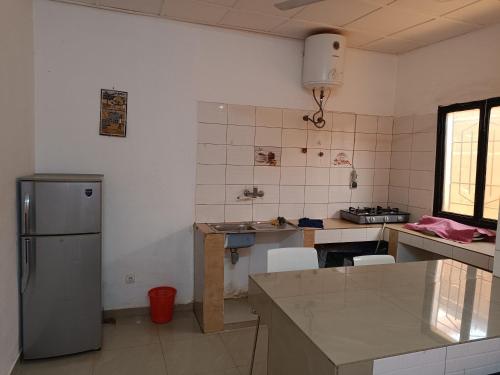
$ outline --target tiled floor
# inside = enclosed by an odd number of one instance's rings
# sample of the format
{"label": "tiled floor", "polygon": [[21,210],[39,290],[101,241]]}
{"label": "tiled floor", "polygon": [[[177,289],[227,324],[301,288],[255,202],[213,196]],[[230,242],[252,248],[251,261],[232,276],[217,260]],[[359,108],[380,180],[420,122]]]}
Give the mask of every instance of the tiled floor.
{"label": "tiled floor", "polygon": [[[238,329],[217,334],[202,334],[192,312],[176,313],[173,321],[165,325],[156,325],[150,322],[148,317],[124,318],[117,320],[116,325],[104,325],[102,351],[94,352],[54,359],[21,362],[15,369],[12,375],[248,375],[254,336],[255,327]],[[259,337],[254,375],[265,375],[267,371],[267,328],[262,326]]]}

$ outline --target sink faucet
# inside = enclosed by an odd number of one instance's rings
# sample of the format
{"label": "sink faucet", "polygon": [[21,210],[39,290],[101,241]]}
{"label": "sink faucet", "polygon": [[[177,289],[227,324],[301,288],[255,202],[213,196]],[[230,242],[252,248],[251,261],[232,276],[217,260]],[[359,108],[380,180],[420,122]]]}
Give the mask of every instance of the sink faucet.
{"label": "sink faucet", "polygon": [[259,192],[258,187],[254,186],[252,191],[245,189],[243,194],[244,194],[245,197],[255,198],[264,196],[264,191],[260,190]]}

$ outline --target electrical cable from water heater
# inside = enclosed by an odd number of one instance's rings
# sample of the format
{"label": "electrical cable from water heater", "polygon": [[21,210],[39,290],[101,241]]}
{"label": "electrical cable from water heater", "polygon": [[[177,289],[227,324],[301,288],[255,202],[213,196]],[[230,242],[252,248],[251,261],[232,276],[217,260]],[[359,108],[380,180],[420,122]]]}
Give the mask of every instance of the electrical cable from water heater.
{"label": "electrical cable from water heater", "polygon": [[[320,99],[317,98],[316,95],[315,89],[313,89],[313,97],[315,101],[319,108],[319,110],[314,113],[311,119],[310,117],[309,119],[316,127],[321,129],[322,127],[323,129],[326,124],[326,122],[324,118],[324,110],[331,94],[331,89],[327,89],[327,90],[322,89],[321,92],[327,91],[327,95],[322,98],[320,93]],[[316,119],[319,113],[322,120],[322,126],[319,126],[320,121],[316,120]]]}

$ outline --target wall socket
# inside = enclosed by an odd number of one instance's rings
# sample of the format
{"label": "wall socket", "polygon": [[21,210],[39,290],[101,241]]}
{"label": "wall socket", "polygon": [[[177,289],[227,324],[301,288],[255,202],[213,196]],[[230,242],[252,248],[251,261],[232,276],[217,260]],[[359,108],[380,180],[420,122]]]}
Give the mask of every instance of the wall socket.
{"label": "wall socket", "polygon": [[125,283],[127,284],[131,284],[135,283],[135,274],[131,273],[125,276]]}

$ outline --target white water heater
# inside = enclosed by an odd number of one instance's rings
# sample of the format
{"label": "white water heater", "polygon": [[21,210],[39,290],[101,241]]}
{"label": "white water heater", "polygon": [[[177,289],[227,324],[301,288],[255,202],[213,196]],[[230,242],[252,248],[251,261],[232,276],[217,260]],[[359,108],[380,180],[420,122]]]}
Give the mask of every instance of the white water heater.
{"label": "white water heater", "polygon": [[343,83],[343,76],[346,39],[342,35],[329,33],[323,33],[310,36],[306,38],[305,43],[302,78],[304,87],[311,89],[316,88],[329,88]]}

